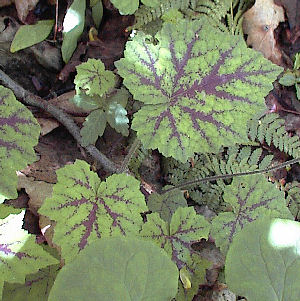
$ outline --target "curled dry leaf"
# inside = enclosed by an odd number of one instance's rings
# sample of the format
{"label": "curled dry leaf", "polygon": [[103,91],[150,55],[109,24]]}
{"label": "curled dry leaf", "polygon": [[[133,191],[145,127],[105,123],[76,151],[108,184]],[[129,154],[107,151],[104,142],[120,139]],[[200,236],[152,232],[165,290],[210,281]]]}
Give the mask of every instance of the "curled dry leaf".
{"label": "curled dry leaf", "polygon": [[282,7],[275,4],[273,0],[256,0],[255,5],[244,14],[243,27],[243,32],[248,35],[247,44],[251,46],[256,50],[261,51],[266,58],[279,65],[281,65],[281,58],[282,56],[280,51],[276,45],[276,42],[274,36],[274,31],[277,27],[279,23],[284,21],[284,11]]}

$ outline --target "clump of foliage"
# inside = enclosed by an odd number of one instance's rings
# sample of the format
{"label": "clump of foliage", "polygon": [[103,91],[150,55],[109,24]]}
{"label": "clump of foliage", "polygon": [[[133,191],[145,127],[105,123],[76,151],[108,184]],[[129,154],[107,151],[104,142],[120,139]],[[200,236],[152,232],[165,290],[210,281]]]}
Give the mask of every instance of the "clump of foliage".
{"label": "clump of foliage", "polygon": [[[51,241],[58,251],[58,255],[35,244],[33,237],[21,229],[24,212],[6,211],[0,220],[2,273],[0,284],[3,300],[19,300],[25,291],[29,300],[145,300],[192,300],[205,280],[205,271],[212,265],[193,248],[194,244],[212,237],[226,259],[225,278],[229,288],[250,300],[274,300],[279,296],[285,300],[300,300],[300,285],[288,286],[299,269],[299,223],[292,220],[299,214],[297,194],[300,189],[295,185],[287,191],[287,196],[262,174],[223,178],[225,174],[245,173],[259,169],[264,171],[272,164],[273,156],[261,147],[264,143],[298,159],[300,140],[285,133],[283,120],[273,113],[257,119],[257,112],[264,113],[266,109],[264,99],[273,88],[273,83],[283,70],[246,45],[238,30],[239,18],[248,1],[206,1],[184,0],[142,1],[144,6],[139,7],[139,1],[121,1],[113,0],[113,4],[124,14],[140,13],[146,10],[163,23],[154,38],[139,29],[127,43],[123,58],[115,63],[118,75],[124,80],[122,86],[116,86],[116,74],[106,70],[101,60],[91,60],[78,66],[75,81],[77,96],[71,101],[89,112],[81,132],[83,146],[94,144],[103,133],[107,124],[125,136],[134,131],[137,137],[118,172],[101,180],[86,162],[79,160],[58,170],[52,196],[46,199],[38,212],[52,221],[53,236]],[[27,108],[18,103],[10,90],[0,87],[1,128],[0,137],[1,201],[17,197],[15,171],[21,169],[35,160],[33,147],[37,144],[39,128],[35,119]],[[156,148],[163,157],[168,184],[160,191],[155,191],[146,199],[140,188],[139,167],[143,158]],[[129,92],[140,105],[134,114],[130,128],[126,109]],[[211,219],[198,213],[190,204],[207,205],[215,214]],[[283,276],[274,271],[276,265],[283,257],[287,265],[282,264]],[[189,193],[188,201],[179,188],[185,188]],[[279,234],[293,232],[291,239]],[[63,266],[59,269],[57,257]]]}

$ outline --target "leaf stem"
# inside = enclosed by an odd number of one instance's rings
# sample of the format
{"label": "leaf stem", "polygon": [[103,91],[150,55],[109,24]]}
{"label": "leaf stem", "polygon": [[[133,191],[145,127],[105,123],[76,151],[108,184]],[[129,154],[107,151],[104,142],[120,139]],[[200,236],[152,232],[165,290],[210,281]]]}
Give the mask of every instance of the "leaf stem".
{"label": "leaf stem", "polygon": [[176,185],[168,189],[163,191],[162,194],[172,191],[172,190],[185,188],[187,186],[195,186],[200,183],[214,181],[221,179],[228,179],[237,176],[243,176],[247,175],[260,174],[268,172],[277,170],[296,163],[300,162],[300,158],[297,158],[290,160],[280,164],[276,165],[275,166],[263,169],[259,169],[251,171],[237,173],[231,174],[217,175],[189,181]]}
{"label": "leaf stem", "polygon": [[71,117],[60,109],[38,96],[26,90],[17,83],[12,79],[5,73],[0,69],[0,80],[4,85],[12,90],[17,98],[21,100],[24,104],[32,106],[37,107],[47,112],[53,116],[57,120],[66,127],[66,128],[80,145],[107,171],[112,173],[117,172],[118,168],[115,163],[110,160],[93,145],[89,145],[84,148],[81,144],[82,140],[79,127],[76,124]]}

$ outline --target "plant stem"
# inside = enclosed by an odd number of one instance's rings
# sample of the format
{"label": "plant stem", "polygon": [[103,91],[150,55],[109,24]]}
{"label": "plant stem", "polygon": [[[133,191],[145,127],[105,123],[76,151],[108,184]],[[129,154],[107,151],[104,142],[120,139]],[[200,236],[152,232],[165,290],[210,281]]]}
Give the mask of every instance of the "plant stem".
{"label": "plant stem", "polygon": [[49,103],[45,100],[38,96],[37,96],[23,88],[0,69],[0,80],[6,87],[11,89],[15,93],[16,98],[20,99],[22,103],[42,109],[50,114],[63,125],[66,127],[66,128],[80,145],[101,165],[107,171],[112,173],[117,172],[118,168],[115,163],[110,160],[93,145],[89,145],[85,147],[81,145],[81,140],[82,140],[79,127],[78,127],[70,116],[55,106]]}
{"label": "plant stem", "polygon": [[121,166],[118,171],[118,173],[124,173],[127,168],[130,161],[135,153],[139,147],[141,142],[140,141],[140,140],[136,137],[131,146]]}

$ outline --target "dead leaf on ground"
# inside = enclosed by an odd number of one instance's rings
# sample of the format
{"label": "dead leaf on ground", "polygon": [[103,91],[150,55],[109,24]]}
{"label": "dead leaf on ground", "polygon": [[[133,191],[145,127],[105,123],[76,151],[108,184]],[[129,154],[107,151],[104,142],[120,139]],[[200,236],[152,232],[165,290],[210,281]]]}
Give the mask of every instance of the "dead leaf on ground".
{"label": "dead leaf on ground", "polygon": [[15,4],[19,19],[24,23],[27,16],[29,12],[30,11],[35,8],[36,4],[40,1],[38,0],[15,0]]}
{"label": "dead leaf on ground", "polygon": [[37,181],[32,177],[28,177],[24,174],[20,172],[18,172],[18,188],[19,190],[23,188],[24,188],[26,192],[29,197],[28,205],[30,209],[33,214],[38,215],[37,212],[44,200],[52,195],[52,192],[53,184],[48,183],[41,181]]}
{"label": "dead leaf on ground", "polygon": [[244,34],[248,34],[247,43],[248,45],[253,47],[253,49],[257,50],[263,53],[266,58],[279,65],[283,64],[282,63],[282,56],[281,52],[277,46],[274,35],[274,31],[277,27],[279,23],[284,21],[284,11],[282,7],[274,4],[274,0],[256,0],[255,5],[244,14],[243,24],[243,28]]}
{"label": "dead leaf on ground", "polygon": [[286,12],[291,31],[292,30],[296,27],[300,28],[300,1],[298,0],[280,0],[279,2],[282,4]]}
{"label": "dead leaf on ground", "polygon": [[3,7],[11,5],[14,1],[12,0],[0,0],[0,7]]}

